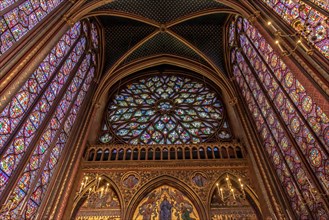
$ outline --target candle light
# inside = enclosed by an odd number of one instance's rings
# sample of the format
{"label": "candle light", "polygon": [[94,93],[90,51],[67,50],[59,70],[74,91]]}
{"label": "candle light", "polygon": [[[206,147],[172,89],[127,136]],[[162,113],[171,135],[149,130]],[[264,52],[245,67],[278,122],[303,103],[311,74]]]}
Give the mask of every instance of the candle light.
{"label": "candle light", "polygon": [[104,188],[102,187],[101,189],[100,198],[103,196]]}
{"label": "candle light", "polygon": [[86,176],[85,179],[85,185],[87,185],[88,181],[88,176]]}
{"label": "candle light", "polygon": [[223,202],[224,200],[223,193],[223,189],[221,188],[219,188],[219,184],[217,182],[216,184],[218,191],[219,193],[220,191],[221,198]]}
{"label": "candle light", "polygon": [[79,192],[80,194],[82,190],[84,185],[84,182],[82,182],[81,185]]}
{"label": "candle light", "polygon": [[223,190],[221,187],[220,189],[222,201],[224,201]]}
{"label": "candle light", "polygon": [[105,195],[107,192],[109,187],[109,183],[106,184]]}
{"label": "candle light", "polygon": [[280,44],[280,43],[277,39],[275,42],[278,46],[281,52],[285,52],[285,51]]}
{"label": "candle light", "polygon": [[100,181],[101,181],[101,177],[99,177],[97,181],[97,186],[96,191],[99,187]]}
{"label": "candle light", "polygon": [[231,190],[234,200],[236,199],[235,196],[233,187]]}
{"label": "candle light", "polygon": [[309,49],[303,44],[301,40],[298,40],[297,43],[298,44],[309,54],[312,55],[313,54],[313,50]]}
{"label": "candle light", "polygon": [[229,177],[227,175],[226,179],[228,188],[231,188],[230,185]]}
{"label": "candle light", "polygon": [[270,20],[267,24],[270,28],[272,28],[274,32],[277,32],[277,30],[274,26]]}
{"label": "candle light", "polygon": [[245,195],[244,186],[245,185],[241,184],[241,188],[243,195],[244,197]]}

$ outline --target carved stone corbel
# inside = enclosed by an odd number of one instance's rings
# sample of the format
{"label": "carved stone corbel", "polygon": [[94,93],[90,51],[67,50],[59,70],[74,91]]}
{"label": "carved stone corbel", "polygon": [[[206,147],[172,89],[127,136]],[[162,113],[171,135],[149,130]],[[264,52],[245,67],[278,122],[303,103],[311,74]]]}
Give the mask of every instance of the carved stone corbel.
{"label": "carved stone corbel", "polygon": [[71,28],[76,22],[66,14],[64,16],[63,14],[63,19]]}
{"label": "carved stone corbel", "polygon": [[260,17],[261,13],[260,11],[256,11],[246,19],[251,23],[254,23],[257,19],[258,18]]}
{"label": "carved stone corbel", "polygon": [[236,97],[232,98],[230,101],[229,99],[229,104],[232,106],[236,105],[238,103],[238,99]]}

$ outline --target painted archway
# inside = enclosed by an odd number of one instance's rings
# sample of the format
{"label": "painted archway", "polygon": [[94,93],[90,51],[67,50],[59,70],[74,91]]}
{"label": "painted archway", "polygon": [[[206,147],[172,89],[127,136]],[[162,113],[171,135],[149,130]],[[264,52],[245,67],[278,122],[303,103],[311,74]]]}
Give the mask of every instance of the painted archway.
{"label": "painted archway", "polygon": [[166,219],[174,220],[178,219],[189,220],[200,219],[199,215],[195,207],[191,201],[179,190],[170,186],[166,185],[162,185],[152,191],[146,195],[138,205],[134,213],[133,218],[135,220],[144,220],[158,218],[161,220],[168,220]]}

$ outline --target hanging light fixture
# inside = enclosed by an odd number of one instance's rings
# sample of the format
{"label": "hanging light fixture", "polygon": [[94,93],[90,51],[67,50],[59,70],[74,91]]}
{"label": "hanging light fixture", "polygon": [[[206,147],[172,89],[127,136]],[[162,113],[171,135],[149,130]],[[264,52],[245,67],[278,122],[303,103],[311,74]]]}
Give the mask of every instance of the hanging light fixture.
{"label": "hanging light fixture", "polygon": [[[296,19],[291,23],[292,27],[297,31],[292,34],[284,34],[276,27],[275,27],[271,21],[268,21],[267,25],[271,28],[277,38],[275,42],[278,46],[283,56],[290,56],[294,52],[300,47],[305,50],[308,55],[313,55],[314,51],[313,46],[314,46],[314,42],[325,35],[325,32],[322,30],[317,31],[315,30],[323,25],[326,27],[328,26],[329,18],[326,19],[317,23],[315,27],[311,27],[311,25],[308,21],[310,17],[311,13],[307,8],[305,4],[301,4],[298,8],[299,13],[302,13],[306,15],[306,17],[304,21],[300,19]],[[292,39],[296,42],[293,47],[289,52],[281,46],[280,41],[284,38],[288,38]],[[296,3],[298,2],[291,0],[289,0]]]}
{"label": "hanging light fixture", "polygon": [[[102,198],[108,193],[110,185],[109,183],[106,183],[105,188],[103,185],[101,182],[102,182],[102,178],[100,175],[96,174],[96,176],[89,176],[87,175],[82,179],[79,190],[77,193],[77,197],[87,196],[87,199],[92,196],[95,197],[95,196],[101,199]],[[95,183],[93,186],[89,186],[92,182],[96,182]]]}
{"label": "hanging light fixture", "polygon": [[[238,195],[236,191],[237,189],[234,188],[229,177],[229,175],[227,175],[225,179],[226,183],[227,184],[220,185],[220,183],[216,183],[217,191],[218,191],[218,195],[222,202],[225,202],[230,199],[233,198],[233,200],[236,200]],[[242,182],[241,178],[238,178],[240,191],[242,192],[242,196],[244,200],[246,196],[245,192],[244,185]]]}

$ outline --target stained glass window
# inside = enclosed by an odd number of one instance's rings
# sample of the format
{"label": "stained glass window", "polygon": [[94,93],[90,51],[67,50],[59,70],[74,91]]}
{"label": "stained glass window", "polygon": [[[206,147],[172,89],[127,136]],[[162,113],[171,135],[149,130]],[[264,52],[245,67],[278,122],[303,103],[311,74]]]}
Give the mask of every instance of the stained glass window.
{"label": "stained glass window", "polygon": [[219,96],[210,86],[203,82],[182,76],[170,75],[160,75],[141,79],[137,81],[126,84],[115,96],[109,104],[109,109],[107,115],[107,123],[103,126],[110,131],[102,135],[100,139],[102,143],[107,143],[110,141],[133,144],[185,144],[230,139],[231,135],[223,104]]}
{"label": "stained glass window", "polygon": [[[7,127],[12,126],[10,130],[6,129],[7,133],[0,133],[4,137],[2,143],[3,152],[0,163],[1,179],[0,184],[0,193],[5,190],[12,174],[24,158],[28,158],[27,164],[21,173],[17,183],[8,196],[5,213],[0,213],[0,218],[5,218],[9,215],[14,218],[20,218],[21,213],[27,219],[33,218],[41,203],[43,197],[50,182],[54,172],[81,106],[86,95],[95,73],[95,50],[89,50],[87,46],[92,39],[85,38],[91,35],[91,30],[88,29],[89,25],[87,21],[76,23],[62,38],[33,74],[21,90],[26,92],[26,102],[20,98],[16,98],[19,102],[22,112],[18,117],[14,118],[18,122],[13,125],[11,116],[6,109],[11,109],[13,102],[9,103],[2,116],[2,124],[9,122]],[[30,85],[33,80],[40,87],[38,92],[31,92]],[[42,130],[38,129],[41,126],[46,128]],[[30,155],[26,155],[28,151],[32,151]],[[15,97],[21,97],[19,92]]]}
{"label": "stained glass window", "polygon": [[[313,42],[315,46],[319,51],[323,53],[325,57],[329,59],[329,27],[327,22],[327,17],[319,11],[307,4],[304,3],[307,1],[298,1],[276,0],[262,0],[267,4],[278,14],[287,22],[291,25],[298,31],[299,27],[295,25],[298,20],[303,24],[310,24],[307,28],[310,33],[314,33],[317,38],[314,42],[311,38],[312,34],[308,37],[310,37],[309,41]],[[324,4],[325,0],[321,1],[315,0],[313,1],[325,8],[328,9],[328,3]]]}
{"label": "stained glass window", "polygon": [[[231,40],[230,45],[233,49],[231,53],[231,62],[234,75],[256,124],[257,129],[262,138],[264,146],[272,162],[298,218],[310,218],[310,214],[318,218],[328,218],[324,206],[324,199],[314,196],[314,189],[316,184],[309,173],[307,167],[311,167],[322,186],[322,190],[328,191],[329,182],[325,164],[328,159],[326,155],[328,121],[327,117],[290,70],[255,28],[244,19],[238,17],[237,22],[233,22],[229,30]],[[236,50],[236,46],[241,47],[242,50]],[[303,159],[310,163],[304,165]],[[233,36],[238,33],[237,39]]]}
{"label": "stained glass window", "polygon": [[329,1],[327,0],[309,0],[312,2],[324,9],[327,9],[325,10],[329,11]]}
{"label": "stained glass window", "polygon": [[[4,53],[16,42],[20,39],[46,16],[58,6],[64,0],[49,0],[45,1],[25,0],[1,0],[0,3],[0,56]],[[18,4],[13,8],[8,6],[10,6],[17,2]]]}
{"label": "stained glass window", "polygon": [[32,105],[36,98],[38,94],[42,92],[46,87],[52,77],[54,77],[55,71],[57,67],[65,56],[67,56],[68,52],[74,43],[76,43],[78,38],[80,35],[81,23],[76,23],[74,27],[69,30],[60,40],[57,44],[46,57],[37,69],[14,97],[4,110],[0,114],[0,151],[2,150],[6,142],[17,126],[21,121],[23,117],[28,110]]}
{"label": "stained glass window", "polygon": [[98,46],[98,34],[96,26],[93,22],[92,24],[92,27],[91,32],[92,40],[94,48],[97,48]]}

